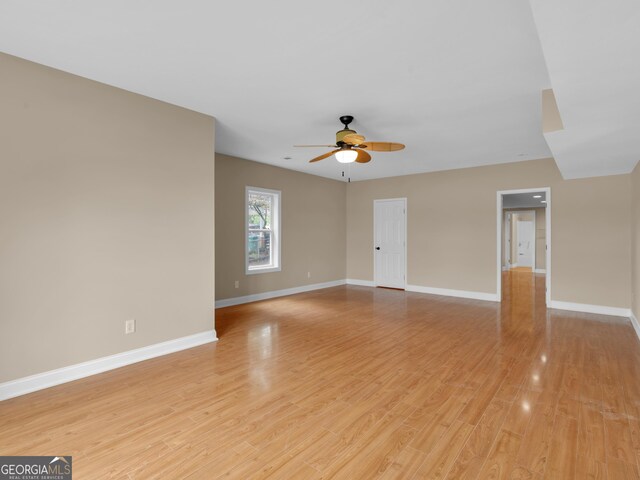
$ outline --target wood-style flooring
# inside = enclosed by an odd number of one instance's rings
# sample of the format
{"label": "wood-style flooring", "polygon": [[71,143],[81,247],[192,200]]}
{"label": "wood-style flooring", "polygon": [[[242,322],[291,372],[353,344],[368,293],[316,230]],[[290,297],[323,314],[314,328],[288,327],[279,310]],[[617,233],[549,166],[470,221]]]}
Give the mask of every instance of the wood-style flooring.
{"label": "wood-style flooring", "polygon": [[74,478],[187,479],[317,479],[606,479],[637,478],[640,453],[640,345],[628,319],[549,310],[544,307],[544,277],[515,271],[504,272],[504,301],[500,304],[362,287],[346,286],[217,310],[218,342],[112,371],[0,403],[0,455],[73,455]]}
{"label": "wood-style flooring", "polygon": [[514,272],[526,272],[531,273],[532,271],[532,267],[511,267],[510,270]]}

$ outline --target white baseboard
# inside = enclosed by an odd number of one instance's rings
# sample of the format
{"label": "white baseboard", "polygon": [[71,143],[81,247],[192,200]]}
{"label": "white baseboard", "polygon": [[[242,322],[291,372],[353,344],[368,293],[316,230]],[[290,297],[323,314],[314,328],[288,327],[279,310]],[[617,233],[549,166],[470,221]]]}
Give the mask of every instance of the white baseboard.
{"label": "white baseboard", "polygon": [[489,301],[498,302],[498,296],[494,293],[490,293],[458,290],[412,285],[406,285],[406,291],[423,293],[455,297]]}
{"label": "white baseboard", "polygon": [[215,329],[175,339],[120,353],[57,369],[10,381],[0,384],[0,401],[15,397],[110,370],[160,356],[212,342],[217,340]]}
{"label": "white baseboard", "polygon": [[613,307],[606,306],[585,304],[552,300],[550,303],[550,308],[585,313],[590,313],[624,317],[631,317],[631,310],[627,308]]}
{"label": "white baseboard", "polygon": [[375,286],[374,281],[365,280],[353,279],[347,279],[346,282],[349,286],[350,285],[373,287]]}
{"label": "white baseboard", "polygon": [[640,339],[640,323],[632,310],[631,313],[629,317],[632,325],[639,339]]}
{"label": "white baseboard", "polygon": [[215,301],[215,308],[219,308],[242,304],[263,300],[306,292],[326,288],[343,285],[347,282],[342,278],[341,280],[339,280],[315,284],[306,285],[302,286],[250,295],[219,300]]}
{"label": "white baseboard", "polygon": [[[511,264],[513,265],[502,266],[502,271],[507,271],[514,267],[517,267],[517,264]],[[535,273],[546,274],[546,269],[533,269],[534,274]]]}

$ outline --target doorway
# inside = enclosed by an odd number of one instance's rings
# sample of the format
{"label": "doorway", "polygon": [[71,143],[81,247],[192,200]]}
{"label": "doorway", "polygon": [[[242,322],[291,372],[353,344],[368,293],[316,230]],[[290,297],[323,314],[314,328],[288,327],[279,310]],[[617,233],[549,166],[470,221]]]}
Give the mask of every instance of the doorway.
{"label": "doorway", "polygon": [[539,276],[544,275],[545,304],[549,306],[551,297],[551,194],[549,186],[540,188],[502,191],[497,191],[497,296],[498,300],[502,300],[502,293],[503,271],[508,271],[536,275],[538,283],[544,280]]}
{"label": "doorway", "polygon": [[502,270],[507,270],[517,268],[524,269],[529,268],[533,272],[536,268],[537,235],[537,223],[539,223],[536,214],[536,210],[509,210],[504,207],[504,243],[502,256],[503,258]]}
{"label": "doorway", "polygon": [[406,210],[407,202],[406,198],[397,198],[395,199],[386,199],[374,200],[374,286],[393,288],[406,289]]}

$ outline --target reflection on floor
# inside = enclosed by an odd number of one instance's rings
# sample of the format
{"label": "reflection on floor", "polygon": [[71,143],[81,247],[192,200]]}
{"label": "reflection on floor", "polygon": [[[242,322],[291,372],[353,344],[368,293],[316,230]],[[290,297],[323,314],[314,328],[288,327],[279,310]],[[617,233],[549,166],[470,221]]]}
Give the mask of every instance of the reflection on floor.
{"label": "reflection on floor", "polygon": [[640,345],[627,319],[547,310],[544,305],[544,277],[505,271],[503,304],[362,287],[344,286],[217,310],[219,343],[188,350],[0,403],[0,452],[5,455],[72,454],[76,478],[299,478],[386,479],[409,478],[525,478],[536,479],[639,478],[637,462],[640,448]]}
{"label": "reflection on floor", "polygon": [[[533,332],[537,323],[537,314],[541,313],[546,317],[545,298],[545,275],[534,275],[531,271],[529,267],[520,267],[521,269],[512,269],[502,273],[502,326],[513,331],[523,329],[531,333]],[[521,270],[522,268],[529,268],[528,270]]]}

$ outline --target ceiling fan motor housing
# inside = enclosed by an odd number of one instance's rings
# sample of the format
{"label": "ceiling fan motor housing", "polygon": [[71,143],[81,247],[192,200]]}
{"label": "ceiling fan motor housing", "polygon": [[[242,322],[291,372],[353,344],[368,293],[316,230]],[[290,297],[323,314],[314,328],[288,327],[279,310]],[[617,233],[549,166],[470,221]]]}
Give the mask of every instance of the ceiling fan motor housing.
{"label": "ceiling fan motor housing", "polygon": [[349,129],[349,124],[353,121],[354,117],[350,115],[344,115],[339,118],[340,122],[344,125],[344,128],[336,133],[336,144],[339,145],[344,142],[344,138],[346,135],[358,133],[354,130]]}
{"label": "ceiling fan motor housing", "polygon": [[350,130],[352,129],[345,128],[336,132],[336,142],[337,144],[344,143],[344,140],[343,140],[345,136],[350,134],[354,134],[358,133],[354,130]]}

